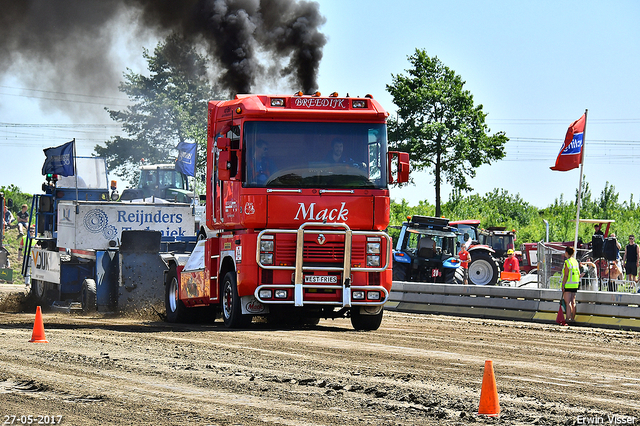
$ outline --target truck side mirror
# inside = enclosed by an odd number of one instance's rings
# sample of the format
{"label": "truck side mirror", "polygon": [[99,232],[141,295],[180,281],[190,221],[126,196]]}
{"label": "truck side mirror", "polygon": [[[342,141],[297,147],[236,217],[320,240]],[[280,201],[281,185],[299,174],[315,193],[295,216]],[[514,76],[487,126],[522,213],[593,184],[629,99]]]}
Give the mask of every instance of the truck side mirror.
{"label": "truck side mirror", "polygon": [[[404,183],[408,182],[409,178],[409,172],[410,168],[409,161],[409,154],[405,152],[389,151],[387,155],[388,155],[388,183]],[[392,168],[393,156],[397,156],[397,162],[396,166],[397,176],[394,180],[394,174]]]}
{"label": "truck side mirror", "polygon": [[220,151],[218,157],[218,179],[222,181],[229,181],[231,177],[230,171],[231,167],[229,156],[229,150],[225,151]]}
{"label": "truck side mirror", "polygon": [[236,180],[239,172],[239,147],[233,145],[237,145],[237,141],[232,142],[229,138],[220,137],[215,141],[219,150],[218,159],[218,178],[222,181]]}
{"label": "truck side mirror", "polygon": [[230,139],[225,137],[220,137],[216,139],[216,145],[218,149],[218,160],[217,164],[218,174],[218,179],[222,181],[226,181],[230,180],[230,170],[229,153]]}

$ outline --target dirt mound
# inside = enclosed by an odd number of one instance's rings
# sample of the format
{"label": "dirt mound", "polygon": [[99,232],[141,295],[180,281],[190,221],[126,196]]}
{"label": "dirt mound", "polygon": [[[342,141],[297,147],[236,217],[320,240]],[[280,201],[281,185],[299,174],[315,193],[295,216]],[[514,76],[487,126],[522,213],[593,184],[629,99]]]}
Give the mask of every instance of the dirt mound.
{"label": "dirt mound", "polygon": [[28,300],[27,291],[23,285],[10,285],[4,284],[0,286],[0,312],[9,312],[13,313],[22,312],[28,312],[30,307],[32,307]]}

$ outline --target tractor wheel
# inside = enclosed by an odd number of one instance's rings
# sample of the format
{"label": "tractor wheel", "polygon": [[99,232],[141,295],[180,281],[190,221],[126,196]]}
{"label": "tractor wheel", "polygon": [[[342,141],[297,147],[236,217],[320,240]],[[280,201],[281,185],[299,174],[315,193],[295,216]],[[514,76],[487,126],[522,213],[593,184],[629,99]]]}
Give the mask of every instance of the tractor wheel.
{"label": "tractor wheel", "polygon": [[360,306],[353,306],[350,312],[351,318],[351,322],[354,329],[358,331],[372,331],[376,330],[380,327],[382,320],[384,311],[381,307],[379,313],[371,315],[362,314]]}
{"label": "tractor wheel", "polygon": [[392,280],[395,281],[407,281],[407,267],[403,264],[395,264],[393,265],[392,274]]}
{"label": "tractor wheel", "polygon": [[450,269],[445,269],[446,273],[445,278],[445,283],[448,284],[462,284],[464,279],[463,270],[464,269],[460,267],[452,270]]}
{"label": "tractor wheel", "polygon": [[187,318],[187,309],[179,298],[179,287],[176,267],[172,266],[165,276],[165,298],[166,318],[167,322],[176,323],[185,322]]}
{"label": "tractor wheel", "polygon": [[472,254],[472,260],[469,266],[469,282],[475,285],[493,285],[497,283],[499,276],[499,267],[493,258],[487,253],[480,252],[482,253]]}
{"label": "tractor wheel", "polygon": [[83,313],[95,313],[97,309],[96,295],[97,289],[95,281],[92,279],[85,279],[82,284],[81,297],[81,304]]}
{"label": "tractor wheel", "polygon": [[252,316],[242,314],[241,300],[238,294],[236,272],[232,271],[227,273],[224,278],[222,289],[222,315],[226,328],[244,328],[248,327],[252,320]]}

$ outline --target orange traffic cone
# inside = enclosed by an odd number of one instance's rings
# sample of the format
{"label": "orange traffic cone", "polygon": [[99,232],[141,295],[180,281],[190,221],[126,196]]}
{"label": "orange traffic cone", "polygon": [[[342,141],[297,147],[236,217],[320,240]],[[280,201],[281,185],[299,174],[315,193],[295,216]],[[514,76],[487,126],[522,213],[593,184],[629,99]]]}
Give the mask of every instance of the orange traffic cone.
{"label": "orange traffic cone", "polygon": [[45,333],[43,323],[42,315],[40,306],[37,306],[36,315],[31,340],[28,342],[47,343],[49,342],[46,340]]}
{"label": "orange traffic cone", "polygon": [[499,400],[496,385],[492,361],[487,359],[485,363],[483,379],[481,391],[479,408],[478,413],[479,414],[490,416],[498,416],[500,412]]}

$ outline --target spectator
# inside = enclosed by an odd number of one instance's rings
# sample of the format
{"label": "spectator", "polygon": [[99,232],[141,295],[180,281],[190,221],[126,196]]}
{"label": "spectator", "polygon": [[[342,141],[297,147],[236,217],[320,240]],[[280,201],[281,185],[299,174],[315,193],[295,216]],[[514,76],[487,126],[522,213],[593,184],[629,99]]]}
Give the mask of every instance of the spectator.
{"label": "spectator", "polygon": [[29,225],[29,213],[27,212],[28,208],[28,204],[23,204],[20,211],[17,214],[17,224],[20,236],[25,235]]}
{"label": "spectator", "polygon": [[592,291],[597,291],[598,287],[597,278],[598,280],[597,271],[597,266],[589,256],[584,262],[580,262],[581,270],[581,277],[583,277],[583,288]]}
{"label": "spectator", "polygon": [[595,224],[594,227],[594,235],[602,235],[604,238],[604,235],[602,231],[601,232],[601,228],[600,224]]}
{"label": "spectator", "polygon": [[466,246],[462,245],[461,249],[458,255],[461,262],[461,266],[463,274],[463,283],[464,285],[468,284],[468,264],[470,257],[470,253],[466,250]]}
{"label": "spectator", "polygon": [[12,223],[15,219],[12,213],[7,209],[6,204],[4,207],[4,216],[3,221],[5,228],[9,228],[11,223],[11,221]]}
{"label": "spectator", "polygon": [[25,235],[21,238],[19,242],[18,255],[18,262],[22,262],[22,258],[26,245],[27,247],[27,238],[34,239],[35,237],[35,225],[31,225],[29,229],[29,236]]}
{"label": "spectator", "polygon": [[629,235],[629,244],[626,246],[623,258],[627,279],[628,280],[635,282],[637,281],[637,275],[638,267],[640,263],[640,251],[638,246],[635,242],[635,238],[634,235]]}
{"label": "spectator", "polygon": [[514,250],[512,249],[508,249],[507,252],[508,257],[507,258],[504,263],[503,268],[505,272],[520,272],[518,259],[515,256]]}

